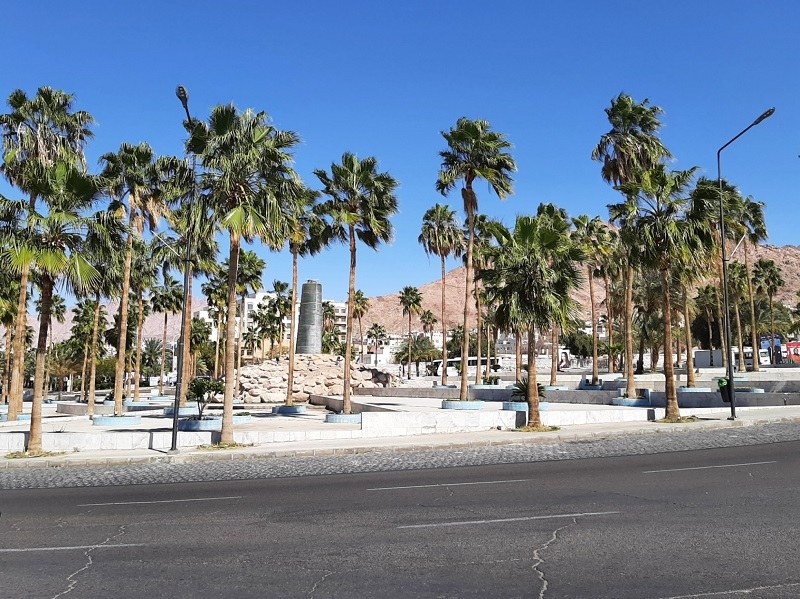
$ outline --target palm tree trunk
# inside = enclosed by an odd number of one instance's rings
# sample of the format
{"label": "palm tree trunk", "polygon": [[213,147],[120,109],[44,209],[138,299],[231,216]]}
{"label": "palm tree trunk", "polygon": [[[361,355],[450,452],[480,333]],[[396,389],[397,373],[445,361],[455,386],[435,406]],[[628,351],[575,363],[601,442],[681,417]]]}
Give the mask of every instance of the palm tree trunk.
{"label": "palm tree trunk", "polygon": [[550,380],[549,384],[553,386],[557,384],[557,378],[558,362],[559,358],[558,351],[559,346],[558,342],[559,334],[559,328],[556,323],[553,322],[551,332],[551,365]]}
{"label": "palm tree trunk", "polygon": [[[188,386],[191,378],[191,374],[190,361],[191,363],[190,347],[192,311],[192,292],[185,293],[186,301],[186,305],[182,315],[183,321],[183,336],[180,347],[182,354],[182,361],[183,367],[180,380],[180,389],[175,389],[179,394],[179,406],[182,407],[186,405],[188,393]],[[190,271],[186,280],[189,282],[191,290],[191,282],[193,276],[191,262],[186,262],[185,267]]]}
{"label": "palm tree trunk", "polygon": [[736,326],[737,342],[739,351],[737,369],[740,372],[746,372],[746,366],[744,354],[744,350],[742,330],[738,297],[733,301]]}
{"label": "palm tree trunk", "polygon": [[541,428],[542,425],[539,402],[537,374],[536,370],[535,347],[535,333],[533,325],[528,328],[528,349],[527,354],[528,364],[527,368],[528,384],[527,392],[528,414],[527,427]]}
{"label": "palm tree trunk", "polygon": [[624,306],[625,314],[623,314],[625,335],[625,363],[626,385],[626,395],[630,398],[636,398],[637,394],[634,376],[633,347],[634,346],[633,335],[633,285],[634,271],[633,267],[627,266],[624,278]]}
{"label": "palm tree trunk", "polygon": [[479,293],[479,288],[477,280],[474,285],[474,290],[476,310],[476,353],[477,357],[475,377],[475,384],[479,384],[481,375],[482,342],[481,319],[481,305]]}
{"label": "palm tree trunk", "polygon": [[412,318],[411,320],[411,307],[409,307],[408,318],[408,358],[407,379],[410,380],[411,378],[411,372],[412,350],[411,327]]}
{"label": "palm tree trunk", "polygon": [[680,415],[675,384],[674,373],[674,363],[672,357],[672,350],[673,344],[671,327],[672,326],[671,302],[669,284],[669,268],[667,266],[660,269],[662,292],[664,331],[664,345],[665,355],[664,364],[666,407],[666,419],[670,420],[678,419]]}
{"label": "palm tree trunk", "polygon": [[468,381],[469,335],[469,311],[471,302],[470,297],[473,285],[473,268],[474,224],[474,210],[466,198],[474,193],[469,181],[466,188],[461,191],[465,198],[465,205],[467,209],[467,221],[468,229],[465,265],[466,272],[465,295],[463,314],[463,332],[461,350],[460,392],[459,399],[463,401],[467,400],[469,396]]}
{"label": "palm tree trunk", "polygon": [[143,298],[143,290],[139,288],[137,295],[137,303],[139,314],[136,339],[135,360],[135,365],[134,369],[135,373],[134,386],[134,401],[139,401],[140,395],[141,364],[142,344],[142,337],[145,317],[144,313]]}
{"label": "palm tree trunk", "polygon": [[347,310],[346,323],[346,334],[344,364],[343,383],[343,414],[351,414],[351,374],[350,370],[351,364],[352,330],[352,317],[355,289],[356,267],[356,243],[355,230],[353,225],[349,225],[349,243],[350,257]]}
{"label": "palm tree trunk", "polygon": [[754,292],[752,284],[752,277],[749,260],[748,247],[749,243],[746,239],[744,242],[744,259],[748,290],[748,295],[750,307],[751,343],[753,349],[752,368],[754,372],[760,371],[760,358],[758,350],[760,346],[758,338],[757,326],[755,313],[754,296]]}
{"label": "palm tree trunk", "polygon": [[241,367],[242,361],[243,343],[242,343],[246,328],[246,309],[246,293],[243,293],[241,297],[241,313],[239,321],[238,333],[236,341],[237,358],[236,377],[236,388],[238,393],[240,382]]}
{"label": "palm tree trunk", "polygon": [[166,352],[167,324],[168,326],[168,313],[164,312],[164,322],[162,332],[161,364],[159,380],[159,395],[164,396],[164,383]]}
{"label": "palm tree trunk", "polygon": [[34,379],[30,429],[27,448],[27,452],[42,452],[42,382],[44,375],[48,333],[51,311],[53,282],[49,277],[43,276],[41,284],[40,311],[40,325],[37,342],[36,351]]}
{"label": "palm tree trunk", "polygon": [[7,404],[9,403],[11,379],[11,366],[13,335],[13,327],[9,326],[6,326],[5,335],[5,348],[6,346],[4,369],[4,377],[2,385],[3,392],[2,397],[2,403]]}
{"label": "palm tree trunk", "polygon": [[84,342],[81,376],[81,383],[78,396],[80,401],[85,400],[86,395],[85,395],[88,388],[86,377],[88,369],[89,352],[90,344],[90,339],[88,334]]}
{"label": "palm tree trunk", "polygon": [[90,352],[90,365],[89,386],[87,398],[87,415],[92,416],[95,402],[96,376],[96,370],[97,362],[96,358],[99,333],[100,307],[101,309],[100,300],[101,296],[99,290],[95,295],[95,306],[92,331],[92,336]]}
{"label": "palm tree trunk", "polygon": [[122,287],[120,296],[119,315],[119,334],[117,350],[117,358],[115,368],[114,391],[114,415],[121,415],[123,411],[122,397],[123,393],[123,379],[126,366],[126,347],[128,316],[128,296],[130,288],[131,266],[132,262],[134,233],[129,233],[127,239],[123,273]]}
{"label": "palm tree trunk", "polygon": [[521,333],[518,329],[514,331],[515,339],[515,381],[521,381],[522,373],[522,344]]}
{"label": "palm tree trunk", "polygon": [[609,374],[615,372],[615,363],[616,353],[612,350],[613,346],[613,328],[614,324],[612,304],[612,298],[610,297],[608,276],[604,273],[605,299],[607,318],[607,330],[606,334],[607,340],[607,344],[609,349],[607,358],[608,360],[608,366],[607,370]]}
{"label": "palm tree trunk", "polygon": [[685,336],[685,340],[687,352],[686,364],[687,372],[687,378],[686,383],[687,387],[695,387],[695,382],[694,363],[692,345],[692,336],[690,322],[690,317],[688,291],[685,285],[683,291],[683,313]]}
{"label": "palm tree trunk", "polygon": [[[443,386],[447,384],[447,363],[448,359],[447,352],[447,334],[448,330],[446,318],[446,310],[445,306],[446,300],[446,273],[445,256],[441,255],[441,279],[442,283],[441,288],[441,315],[443,342],[442,353],[442,374],[441,383]],[[376,353],[376,364],[377,362],[377,351]]]}
{"label": "palm tree trunk", "polygon": [[[9,405],[7,421],[17,421],[17,415],[22,412],[23,404],[24,382],[25,331],[27,324],[27,288],[29,273],[29,265],[25,264],[22,269],[20,275],[20,289],[17,307],[15,329],[13,343]],[[31,198],[31,204],[35,203]]]}
{"label": "palm tree trunk", "polygon": [[[776,364],[777,362],[775,354],[775,330],[774,325],[773,302],[773,296],[771,292],[768,296],[770,317],[770,364]],[[757,350],[754,348],[754,352]]]}
{"label": "palm tree trunk", "polygon": [[293,405],[293,384],[295,360],[296,340],[295,342],[297,321],[296,314],[298,277],[298,248],[294,243],[291,247],[292,259],[292,278],[291,301],[291,314],[290,327],[288,376],[287,377],[287,394],[285,404],[289,406]]}
{"label": "palm tree trunk", "polygon": [[714,355],[713,340],[712,319],[712,315],[709,309],[706,312],[708,335],[708,340],[710,355],[710,366],[714,366],[713,355]]}
{"label": "palm tree trunk", "polygon": [[219,377],[219,362],[220,344],[220,340],[222,336],[222,309],[220,308],[217,314],[217,326],[216,328],[217,332],[215,342],[214,369],[214,375],[215,379]]}
{"label": "palm tree trunk", "polygon": [[717,263],[718,267],[718,278],[719,284],[718,288],[720,292],[716,294],[717,309],[719,317],[718,323],[720,339],[720,343],[722,348],[722,367],[727,368],[727,361],[730,357],[731,352],[731,348],[726,346],[726,337],[724,331],[724,323],[726,322],[730,315],[723,312],[722,300],[723,280],[724,282],[722,257],[720,252],[720,258]]}
{"label": "palm tree trunk", "polygon": [[484,370],[484,377],[488,382],[490,375],[491,345],[491,325],[487,325],[486,330],[487,334],[487,338],[486,359]]}
{"label": "palm tree trunk", "polygon": [[592,374],[591,385],[597,385],[599,377],[599,338],[594,289],[594,267],[588,266],[588,280],[590,300],[592,327]]}
{"label": "palm tree trunk", "polygon": [[[362,318],[359,314],[358,319],[360,346],[361,351],[360,354],[360,360],[362,364],[364,363],[365,351],[365,347],[363,334],[362,323]],[[280,351],[280,344],[279,346],[279,353]],[[281,336],[281,342],[282,340],[282,334]]]}
{"label": "palm tree trunk", "polygon": [[224,444],[230,444],[234,443],[233,428],[233,403],[235,390],[235,357],[234,338],[236,322],[234,318],[229,315],[236,315],[236,283],[240,246],[240,234],[232,230],[230,237],[227,310],[228,317],[226,324],[225,353],[225,380],[223,406],[223,415],[220,441]]}

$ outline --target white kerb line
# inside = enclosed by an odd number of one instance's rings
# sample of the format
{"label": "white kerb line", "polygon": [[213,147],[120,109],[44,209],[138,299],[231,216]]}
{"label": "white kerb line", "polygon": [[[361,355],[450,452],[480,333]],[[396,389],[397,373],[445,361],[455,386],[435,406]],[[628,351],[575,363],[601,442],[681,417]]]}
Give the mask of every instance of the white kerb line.
{"label": "white kerb line", "polygon": [[194,498],[183,499],[165,500],[143,501],[115,502],[82,504],[77,504],[77,507],[115,506],[116,505],[134,505],[157,504],[162,504],[188,502],[198,502],[209,501],[230,500],[241,499],[241,496],[230,496],[226,497]]}
{"label": "white kerb line", "polygon": [[411,489],[432,488],[458,486],[483,485],[512,483],[529,482],[531,479],[515,479],[513,480],[479,481],[475,482],[442,483],[423,485],[398,486],[394,487],[371,488],[365,489],[368,491],[379,491],[398,490]]}
{"label": "white kerb line", "polygon": [[717,465],[669,469],[642,471],[643,474],[676,472],[686,471],[710,469],[729,468],[747,466],[764,465],[777,463],[777,461],[761,461],[763,462],[739,463],[735,464]]}

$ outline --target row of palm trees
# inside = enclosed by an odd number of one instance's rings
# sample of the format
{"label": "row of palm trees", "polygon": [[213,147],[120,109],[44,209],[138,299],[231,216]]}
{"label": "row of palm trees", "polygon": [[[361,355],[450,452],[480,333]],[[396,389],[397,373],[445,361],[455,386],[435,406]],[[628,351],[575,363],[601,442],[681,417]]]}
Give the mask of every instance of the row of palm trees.
{"label": "row of palm trees", "polygon": [[[0,198],[0,236],[3,263],[0,308],[10,341],[9,418],[14,419],[21,409],[26,311],[30,283],[38,290],[40,310],[29,451],[41,449],[41,404],[48,334],[55,289],[64,289],[93,307],[92,333],[85,346],[89,402],[93,401],[102,298],[120,299],[117,314],[117,355],[114,385],[115,412],[121,414],[131,307],[138,315],[136,338],[140,340],[146,293],[152,288],[152,308],[165,314],[178,311],[178,286],[170,271],[207,278],[204,290],[225,346],[216,349],[215,371],[225,376],[222,442],[233,442],[232,407],[245,333],[235,335],[237,302],[260,288],[265,262],[242,246],[257,241],[275,252],[287,247],[293,258],[292,288],[279,291],[282,303],[263,312],[296,314],[298,258],[314,255],[333,243],[346,243],[350,252],[344,370],[350,372],[354,326],[368,310],[368,299],[356,290],[357,246],[375,249],[392,240],[397,182],[372,156],[362,159],[347,152],[327,170],[314,170],[322,190],[309,189],[291,166],[298,135],[273,127],[265,113],[222,105],[213,108],[207,120],[185,118],[187,159],[156,155],[147,143],[121,145],[118,151],[101,155],[99,174],[90,175],[83,153],[94,121],[87,112],[74,110],[72,95],[43,86],[33,98],[18,90],[10,94],[8,113],[0,115],[3,144],[2,173],[25,199]],[[518,217],[511,230],[479,213],[475,182],[481,178],[501,200],[511,194],[515,164],[508,139],[484,121],[461,118],[442,135],[445,142],[435,189],[446,196],[459,187],[466,221],[462,228],[450,207],[438,204],[425,213],[419,240],[426,252],[442,259],[442,338],[448,337],[444,298],[446,258],[463,256],[467,268],[462,330],[467,332],[474,304],[480,332],[483,307],[490,307],[495,328],[529,337],[528,385],[531,425],[539,423],[533,336],[549,331],[557,346],[559,331],[569,329],[577,309],[570,295],[587,275],[592,300],[593,356],[599,356],[594,278],[603,277],[609,299],[615,283],[622,282],[621,307],[605,302],[609,320],[623,322],[629,393],[633,393],[633,288],[641,273],[658,272],[662,294],[663,348],[672,353],[672,288],[682,288],[685,309],[689,290],[706,275],[720,247],[713,208],[720,197],[709,180],[700,179],[689,193],[695,171],[668,171],[664,162],[671,157],[658,136],[660,108],[620,95],[606,111],[611,127],[594,150],[593,157],[602,163],[601,175],[622,194],[622,201],[609,207],[610,226],[586,215],[571,220],[563,209],[547,203],[539,206],[535,215]],[[749,271],[748,246],[766,237],[762,206],[727,184],[723,192],[732,240],[745,235],[745,268]],[[406,287],[401,294],[403,310],[410,322],[420,309],[419,290]],[[665,360],[669,416],[677,415],[672,360]],[[295,320],[291,318],[287,404],[292,404]],[[187,396],[190,342],[184,337],[180,397]],[[219,266],[216,233],[226,235],[229,258]],[[344,377],[344,412],[350,413],[351,381]],[[468,398],[467,368],[461,371],[460,397]],[[470,335],[463,334],[461,350],[462,363],[467,363]],[[190,330],[191,304],[182,311],[187,337]],[[141,343],[137,341],[133,368],[139,369]],[[366,338],[379,342],[379,331],[368,330]],[[156,231],[166,221],[168,232]],[[425,315],[430,327],[436,317]]]}

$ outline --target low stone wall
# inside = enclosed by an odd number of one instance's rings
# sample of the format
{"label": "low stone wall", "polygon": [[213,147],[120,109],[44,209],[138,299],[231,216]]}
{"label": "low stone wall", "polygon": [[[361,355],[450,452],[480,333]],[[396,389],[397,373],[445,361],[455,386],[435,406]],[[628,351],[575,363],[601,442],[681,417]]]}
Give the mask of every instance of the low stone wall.
{"label": "low stone wall", "polygon": [[[295,358],[292,394],[294,401],[306,402],[310,395],[339,395],[343,394],[344,378],[343,357],[327,354],[297,354]],[[288,381],[288,357],[282,357],[277,360],[266,361],[261,364],[242,367],[240,380],[244,401],[248,403],[280,403],[285,401]],[[382,370],[351,364],[351,386],[355,393],[358,389],[393,388],[397,384],[394,375]]]}

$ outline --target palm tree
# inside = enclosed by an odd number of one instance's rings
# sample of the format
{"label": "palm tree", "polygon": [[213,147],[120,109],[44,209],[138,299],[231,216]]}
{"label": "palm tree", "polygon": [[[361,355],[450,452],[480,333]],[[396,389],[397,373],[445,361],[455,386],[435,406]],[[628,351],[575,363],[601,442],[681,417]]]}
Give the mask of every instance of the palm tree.
{"label": "palm tree", "polygon": [[697,310],[702,311],[705,317],[707,323],[708,345],[711,357],[710,365],[714,366],[713,357],[714,351],[712,325],[717,304],[717,288],[711,285],[707,285],[698,290],[694,300]]}
{"label": "palm tree", "polygon": [[179,312],[182,306],[183,290],[178,281],[166,273],[163,277],[162,285],[154,288],[150,298],[151,306],[154,313],[163,313],[164,317],[162,330],[161,353],[161,365],[159,379],[159,394],[164,395],[164,375],[165,371],[168,316]]}
{"label": "palm tree", "polygon": [[[777,266],[773,260],[759,259],[756,263],[753,270],[753,279],[757,292],[766,295],[769,303],[770,325],[770,341],[771,363],[777,363],[775,352],[775,332],[773,302],[774,296],[785,283],[781,275],[781,269]],[[756,352],[758,348],[754,346],[753,351]]]}
{"label": "palm tree", "polygon": [[[592,152],[592,159],[602,162],[601,175],[604,181],[616,185],[631,184],[644,172],[672,156],[658,137],[658,132],[662,126],[659,117],[663,110],[657,106],[651,106],[648,98],[637,104],[628,94],[620,93],[605,110],[611,129],[601,137],[599,142]],[[628,222],[621,222],[620,240],[628,250],[624,273],[625,287],[625,359],[628,396],[635,397],[636,391],[633,368],[632,291],[635,268],[635,257],[637,250],[637,239]]]}
{"label": "palm tree", "polygon": [[375,346],[375,365],[377,365],[377,360],[380,344],[387,339],[387,335],[385,327],[377,323],[373,323],[367,332],[367,339],[372,340]]}
{"label": "palm tree", "polygon": [[[45,373],[43,377],[43,395],[46,399],[49,389],[49,357],[51,353],[51,349],[53,344],[52,333],[53,319],[62,324],[65,322],[66,306],[64,298],[59,295],[54,293],[51,299],[51,309],[50,320],[48,327],[50,336],[48,342],[48,347],[45,362]],[[41,296],[34,301],[37,313],[41,314]]]}
{"label": "palm tree", "polygon": [[689,217],[689,200],[684,194],[694,175],[696,169],[668,172],[664,165],[659,165],[642,174],[639,181],[619,186],[629,200],[609,208],[613,215],[631,223],[638,232],[641,241],[642,253],[641,257],[644,264],[658,269],[661,280],[664,346],[666,355],[664,366],[667,420],[680,418],[676,392],[672,354],[672,303],[670,274],[675,264],[688,264],[697,259],[707,245],[710,232],[704,225]]}
{"label": "palm tree", "polygon": [[424,333],[430,335],[431,343],[433,340],[433,333],[435,325],[438,321],[436,317],[432,311],[425,309],[420,314],[420,321],[422,325]]}
{"label": "palm tree", "polygon": [[279,338],[279,353],[282,353],[282,347],[284,336],[284,320],[292,315],[291,298],[286,295],[290,284],[276,279],[272,284],[272,292],[274,295],[271,301],[272,306],[275,311],[278,318]]}
{"label": "palm tree", "polygon": [[755,311],[755,294],[752,282],[753,277],[749,256],[749,245],[754,248],[768,237],[764,213],[764,203],[755,201],[751,196],[742,200],[741,222],[745,228],[744,239],[744,260],[750,309],[751,345],[753,349],[753,371],[760,371],[760,365],[758,348],[760,348]]}
{"label": "palm tree", "polygon": [[535,333],[555,323],[565,325],[574,316],[575,306],[570,294],[581,282],[580,272],[576,264],[584,258],[576,244],[563,244],[560,235],[552,229],[553,221],[545,216],[517,216],[513,232],[501,226],[494,227],[499,246],[493,250],[492,260],[494,267],[481,272],[481,276],[487,292],[497,307],[496,318],[499,325],[509,330],[527,330],[528,340],[527,391],[528,413],[528,426],[540,428],[542,424],[540,413],[535,354]]}
{"label": "palm tree", "polygon": [[213,373],[215,379],[219,377],[219,368],[220,340],[223,334],[223,323],[227,318],[226,310],[228,293],[226,274],[219,269],[210,273],[206,282],[201,285],[201,290],[206,298],[210,314],[216,318],[216,336]]}
{"label": "palm tree", "polygon": [[578,244],[587,257],[586,268],[588,278],[592,331],[592,372],[591,385],[597,385],[599,378],[599,345],[598,320],[594,287],[594,274],[601,268],[604,258],[609,252],[609,247],[606,243],[608,229],[599,217],[591,218],[585,214],[571,220],[575,229],[573,236],[573,241]]}
{"label": "palm tree", "polygon": [[131,270],[133,262],[134,242],[140,240],[146,223],[152,231],[156,228],[165,208],[164,201],[158,189],[159,174],[156,169],[154,152],[146,142],[135,145],[123,143],[117,153],[107,153],[101,156],[100,160],[104,167],[100,176],[105,182],[107,193],[114,201],[123,202],[127,199],[127,209],[129,229],[126,243],[119,308],[119,334],[115,372],[114,390],[115,414],[122,414],[123,377],[125,370],[125,351],[127,340],[128,318],[128,297],[131,285]]}
{"label": "palm tree", "polygon": [[361,362],[364,362],[365,348],[362,324],[362,319],[369,309],[370,305],[369,299],[361,289],[355,291],[353,302],[353,316],[357,319],[359,330],[359,338],[361,350]]}
{"label": "palm tree", "polygon": [[245,332],[249,327],[246,311],[246,299],[249,292],[254,294],[262,290],[263,284],[263,273],[267,263],[254,252],[242,249],[239,254],[238,267],[236,278],[236,286],[240,299],[239,323],[236,346],[237,350],[236,363],[236,389],[239,389],[242,356],[243,338]]}
{"label": "palm tree", "polygon": [[[456,219],[455,211],[446,206],[438,203],[424,213],[421,231],[418,240],[428,255],[437,255],[441,261],[441,315],[443,347],[442,352],[443,364],[447,365],[447,349],[448,327],[446,316],[446,271],[445,262],[448,257],[460,258],[464,250],[465,241],[461,225]],[[447,385],[447,368],[445,367],[442,372],[441,385]]]}
{"label": "palm tree", "polygon": [[319,206],[319,212],[327,218],[326,238],[349,243],[350,259],[344,368],[343,413],[351,414],[350,398],[351,394],[350,367],[352,344],[352,323],[355,293],[357,239],[372,249],[377,249],[381,242],[388,243],[392,237],[393,229],[390,219],[397,211],[397,199],[394,193],[398,183],[388,172],[378,172],[378,162],[373,156],[360,160],[353,154],[347,152],[342,155],[341,164],[331,164],[331,175],[320,169],[314,171],[323,186],[323,194],[329,198]]}
{"label": "palm tree", "polygon": [[[501,200],[513,192],[511,173],[517,169],[512,157],[507,151],[511,146],[503,134],[492,131],[487,120],[471,120],[462,116],[451,130],[442,134],[449,148],[440,152],[442,163],[436,184],[436,190],[446,196],[458,183],[462,183],[461,193],[467,218],[466,278],[463,327],[466,332],[469,326],[469,309],[473,283],[473,252],[475,229],[475,216],[478,210],[478,200],[472,186],[476,179],[484,179]],[[468,400],[468,381],[467,368],[461,368],[460,400]],[[461,364],[467,364],[469,351],[469,335],[464,335],[461,348]]]}
{"label": "palm tree", "polygon": [[736,325],[736,338],[738,349],[738,361],[737,370],[743,373],[746,369],[746,365],[744,353],[744,344],[741,320],[741,311],[740,306],[747,289],[747,273],[744,264],[737,262],[731,262],[728,267],[728,288]]}
{"label": "palm tree", "polygon": [[[36,212],[36,204],[43,194],[41,183],[45,169],[50,169],[58,162],[85,167],[84,150],[85,142],[93,136],[88,127],[95,121],[86,111],[73,111],[73,95],[48,87],[40,87],[32,99],[19,89],[13,91],[7,101],[11,112],[0,115],[0,131],[3,137],[3,159],[0,163],[0,169],[10,183],[28,195],[29,201],[15,212],[20,222],[26,222],[26,216]],[[16,307],[13,340],[8,420],[15,420],[22,408],[24,373],[24,344],[26,329],[28,279],[31,253],[19,239],[10,247],[19,277],[18,299]]]}
{"label": "palm tree", "polygon": [[411,380],[411,343],[412,333],[411,329],[412,319],[412,315],[417,315],[421,310],[422,297],[418,288],[411,286],[406,286],[400,291],[399,300],[403,310],[403,315],[408,315],[408,333],[409,337],[408,350],[408,367],[407,378]]}
{"label": "palm tree", "polygon": [[187,123],[191,135],[187,147],[190,152],[198,156],[204,168],[200,182],[202,188],[208,198],[216,222],[227,231],[229,239],[227,316],[225,346],[225,384],[221,443],[233,443],[232,419],[235,388],[234,336],[237,293],[236,285],[241,241],[273,234],[275,238],[286,239],[285,231],[280,231],[281,217],[281,190],[294,174],[289,166],[291,159],[290,151],[300,140],[294,132],[278,130],[268,123],[266,113],[246,110],[240,114],[232,104],[213,108],[208,122]]}

